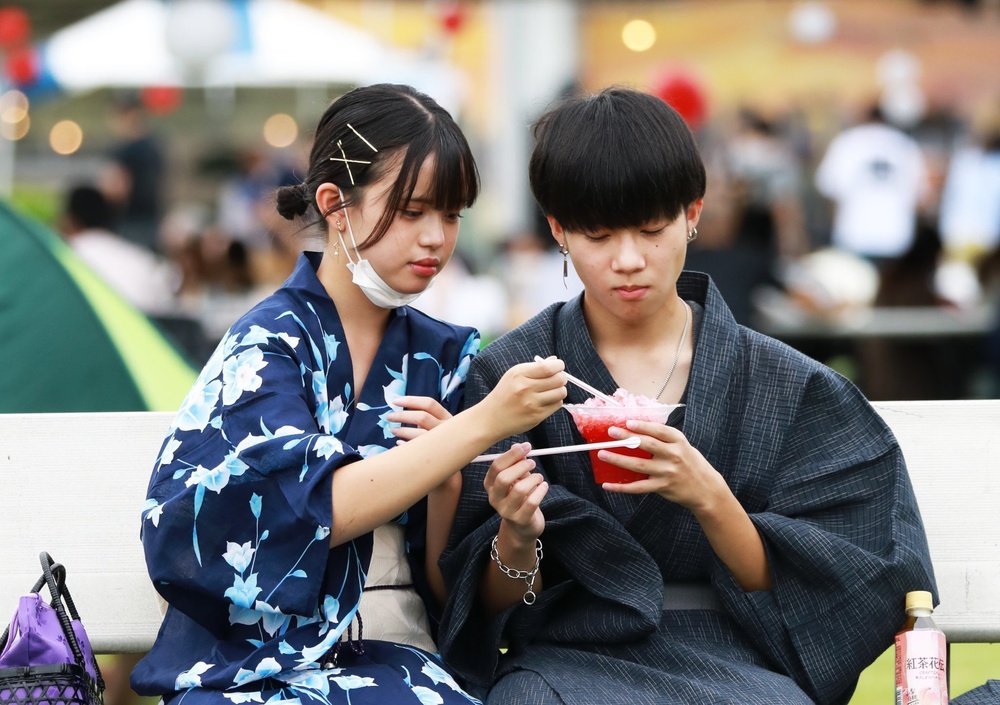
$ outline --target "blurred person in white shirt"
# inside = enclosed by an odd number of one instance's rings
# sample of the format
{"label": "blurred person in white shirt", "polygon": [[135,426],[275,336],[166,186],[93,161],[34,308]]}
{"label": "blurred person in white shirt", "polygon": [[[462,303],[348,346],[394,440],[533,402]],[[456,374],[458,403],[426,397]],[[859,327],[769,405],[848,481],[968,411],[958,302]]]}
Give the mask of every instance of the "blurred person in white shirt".
{"label": "blurred person in white shirt", "polygon": [[988,129],[983,131],[980,137],[958,148],[951,158],[940,203],[940,228],[944,248],[949,257],[974,264],[1000,246],[1000,120]]}
{"label": "blurred person in white shirt", "polygon": [[137,308],[149,315],[168,315],[176,310],[174,290],[179,276],[169,262],[155,255],[148,249],[127,240],[110,229],[113,219],[112,207],[99,189],[89,185],[79,185],[70,189],[67,193],[60,222],[60,232],[73,251],[112,288]]}
{"label": "blurred person in white shirt", "polygon": [[926,161],[919,145],[913,138],[885,121],[879,107],[870,108],[865,121],[838,134],[830,143],[816,171],[815,182],[819,192],[835,203],[831,237],[831,245],[880,264],[900,258],[913,244],[917,216],[923,203],[931,194]]}

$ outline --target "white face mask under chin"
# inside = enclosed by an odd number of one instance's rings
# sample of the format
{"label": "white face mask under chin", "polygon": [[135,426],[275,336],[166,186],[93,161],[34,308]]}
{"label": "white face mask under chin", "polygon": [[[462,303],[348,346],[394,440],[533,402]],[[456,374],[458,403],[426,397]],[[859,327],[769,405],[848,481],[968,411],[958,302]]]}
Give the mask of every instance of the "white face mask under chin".
{"label": "white face mask under chin", "polygon": [[382,308],[391,309],[406,305],[417,299],[423,292],[408,294],[399,292],[392,288],[382,279],[368,260],[362,257],[358,251],[351,224],[345,208],[344,214],[349,235],[358,258],[356,263],[351,259],[350,250],[343,241],[342,233],[338,230],[338,236],[349,261],[346,266],[351,273],[353,283],[358,286],[370,301],[375,305]]}

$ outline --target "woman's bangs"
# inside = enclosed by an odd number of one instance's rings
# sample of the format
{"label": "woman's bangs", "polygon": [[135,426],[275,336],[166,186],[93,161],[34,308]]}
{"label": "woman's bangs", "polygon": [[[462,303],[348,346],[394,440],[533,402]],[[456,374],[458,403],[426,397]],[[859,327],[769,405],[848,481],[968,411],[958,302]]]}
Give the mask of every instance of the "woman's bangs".
{"label": "woman's bangs", "polygon": [[458,211],[472,206],[478,197],[479,183],[477,167],[468,145],[445,130],[441,130],[438,135],[437,144],[433,154],[435,161],[435,171],[432,181],[433,193],[428,194],[435,209],[447,211]]}

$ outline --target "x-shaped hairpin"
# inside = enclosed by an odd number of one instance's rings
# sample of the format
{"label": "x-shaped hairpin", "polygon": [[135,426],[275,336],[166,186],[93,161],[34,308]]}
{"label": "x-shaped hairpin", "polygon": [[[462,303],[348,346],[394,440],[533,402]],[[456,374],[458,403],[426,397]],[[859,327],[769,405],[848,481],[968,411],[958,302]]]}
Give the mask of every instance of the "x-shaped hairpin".
{"label": "x-shaped hairpin", "polygon": [[[342,140],[337,140],[337,146],[341,153],[341,157],[330,157],[330,161],[339,161],[344,163],[348,172],[352,186],[356,184],[353,175],[350,164],[371,164],[371,161],[352,159],[347,158],[342,144]],[[365,138],[348,122],[347,127],[373,151],[377,153],[378,149],[376,148]]]}

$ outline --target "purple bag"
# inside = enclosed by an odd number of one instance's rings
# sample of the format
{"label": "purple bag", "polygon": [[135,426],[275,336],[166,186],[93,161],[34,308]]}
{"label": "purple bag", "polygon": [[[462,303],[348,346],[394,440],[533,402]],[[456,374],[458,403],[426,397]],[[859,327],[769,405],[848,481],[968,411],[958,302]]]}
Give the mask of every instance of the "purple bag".
{"label": "purple bag", "polygon": [[[40,556],[43,574],[29,594],[21,597],[9,627],[0,636],[0,705],[102,705],[104,683],[84,628],[65,584],[65,568],[43,552]],[[48,587],[51,603],[46,603],[39,593],[43,585]]]}

